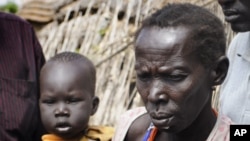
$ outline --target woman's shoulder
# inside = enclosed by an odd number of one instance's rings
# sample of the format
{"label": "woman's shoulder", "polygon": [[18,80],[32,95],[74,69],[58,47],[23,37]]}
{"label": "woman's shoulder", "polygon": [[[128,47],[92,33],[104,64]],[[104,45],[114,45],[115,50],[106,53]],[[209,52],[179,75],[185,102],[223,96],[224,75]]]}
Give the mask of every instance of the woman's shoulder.
{"label": "woman's shoulder", "polygon": [[129,130],[130,131],[134,129],[134,128],[133,124],[138,122],[140,121],[139,117],[141,117],[141,116],[146,114],[147,112],[145,108],[143,107],[136,107],[138,108],[134,108],[127,111],[120,117],[116,126],[115,130],[115,134],[113,138],[113,141],[123,141],[125,138]]}
{"label": "woman's shoulder", "polygon": [[233,124],[234,124],[231,120],[231,119],[224,115],[219,115],[217,119],[216,123],[207,140],[208,141],[229,141],[230,131],[230,125]]}
{"label": "woman's shoulder", "polygon": [[127,134],[125,138],[125,141],[132,141],[130,140],[137,141],[142,141],[144,136],[147,131],[148,127],[149,128],[151,121],[150,116],[147,114],[145,113],[135,119],[131,124],[127,132]]}

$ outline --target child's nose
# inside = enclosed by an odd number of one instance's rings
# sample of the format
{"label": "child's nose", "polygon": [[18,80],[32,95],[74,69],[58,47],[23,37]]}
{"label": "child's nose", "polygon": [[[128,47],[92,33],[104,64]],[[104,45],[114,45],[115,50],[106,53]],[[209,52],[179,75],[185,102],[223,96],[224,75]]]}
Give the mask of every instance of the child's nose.
{"label": "child's nose", "polygon": [[64,116],[69,117],[69,113],[70,115],[68,108],[64,105],[66,104],[61,103],[60,102],[54,112],[55,117]]}

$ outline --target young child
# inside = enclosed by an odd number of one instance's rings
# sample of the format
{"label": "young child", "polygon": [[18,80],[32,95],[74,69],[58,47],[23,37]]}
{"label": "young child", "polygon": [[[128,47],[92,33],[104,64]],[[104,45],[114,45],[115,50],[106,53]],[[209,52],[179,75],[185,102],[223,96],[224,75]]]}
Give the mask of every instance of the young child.
{"label": "young child", "polygon": [[44,66],[41,71],[40,80],[40,91],[41,93],[39,101],[42,123],[43,121],[44,126],[50,134],[45,135],[41,136],[43,141],[96,141],[110,141],[113,134],[113,128],[109,127],[91,126],[88,125],[89,120],[90,116],[94,114],[98,108],[99,100],[95,95],[95,89],[96,73],[95,68],[91,61],[85,57],[79,54],[70,52],[65,52],[55,56],[48,61]]}
{"label": "young child", "polygon": [[223,25],[218,18],[203,8],[189,4],[170,4],[155,13],[143,22],[142,27],[139,29],[135,38],[135,54],[136,85],[139,93],[144,103],[145,107],[134,109],[125,113],[117,127],[113,141],[206,141],[229,141],[229,125],[232,121],[226,117],[222,117],[218,121],[216,114],[211,106],[211,98],[215,86],[222,83],[227,73],[229,63],[225,53],[226,44]]}

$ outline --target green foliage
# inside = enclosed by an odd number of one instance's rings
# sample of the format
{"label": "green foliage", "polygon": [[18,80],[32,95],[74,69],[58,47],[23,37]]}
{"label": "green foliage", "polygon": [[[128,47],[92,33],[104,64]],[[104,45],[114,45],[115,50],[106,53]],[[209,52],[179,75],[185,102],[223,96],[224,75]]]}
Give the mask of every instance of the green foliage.
{"label": "green foliage", "polygon": [[13,2],[8,2],[8,3],[2,6],[0,6],[0,11],[2,11],[12,13],[16,13],[18,11],[18,7],[17,4],[16,4]]}
{"label": "green foliage", "polygon": [[107,32],[108,28],[102,28],[104,29],[100,29],[99,32],[99,33],[102,37],[105,36],[106,32]]}

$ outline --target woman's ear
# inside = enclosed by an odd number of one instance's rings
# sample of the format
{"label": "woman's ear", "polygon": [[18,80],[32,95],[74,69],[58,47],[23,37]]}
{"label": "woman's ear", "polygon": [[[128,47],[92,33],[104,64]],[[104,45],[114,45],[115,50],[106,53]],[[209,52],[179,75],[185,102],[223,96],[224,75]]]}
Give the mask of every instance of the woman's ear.
{"label": "woman's ear", "polygon": [[99,98],[95,96],[94,96],[92,100],[92,108],[91,115],[94,115],[96,112],[98,108],[99,104]]}
{"label": "woman's ear", "polygon": [[229,61],[227,57],[225,56],[221,56],[214,64],[212,72],[213,86],[219,85],[223,83],[223,82],[226,77],[228,70],[229,65]]}

